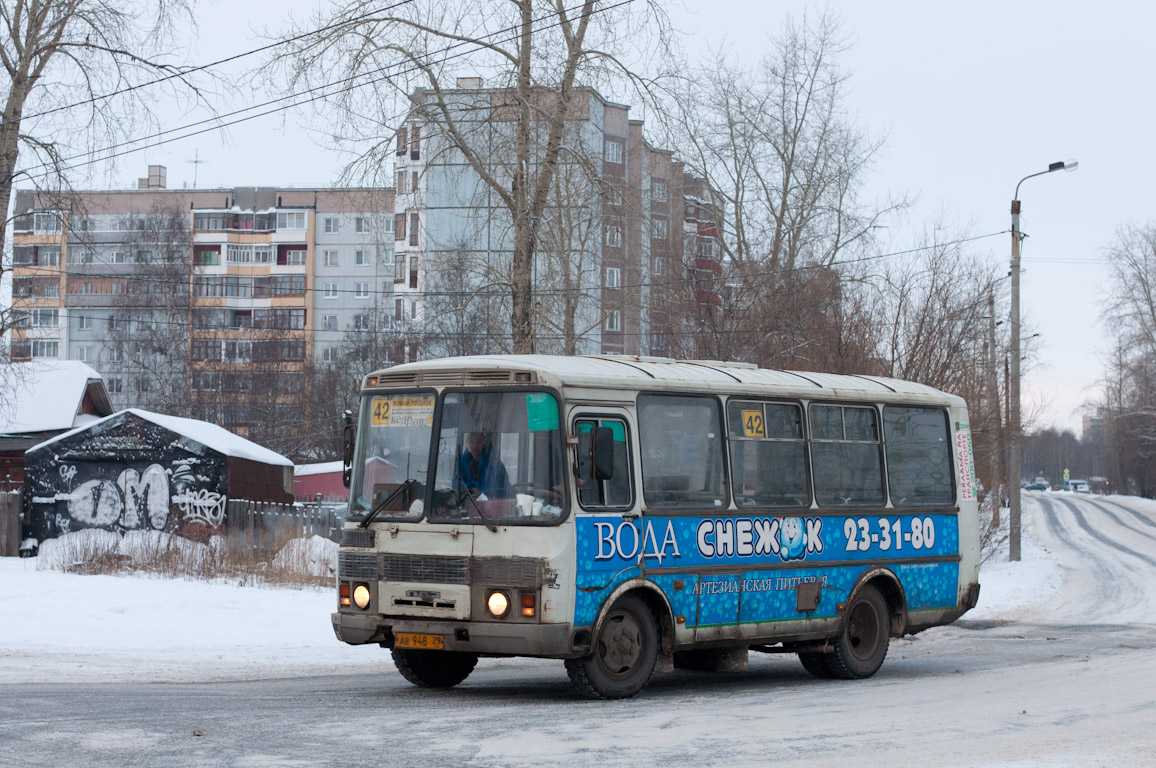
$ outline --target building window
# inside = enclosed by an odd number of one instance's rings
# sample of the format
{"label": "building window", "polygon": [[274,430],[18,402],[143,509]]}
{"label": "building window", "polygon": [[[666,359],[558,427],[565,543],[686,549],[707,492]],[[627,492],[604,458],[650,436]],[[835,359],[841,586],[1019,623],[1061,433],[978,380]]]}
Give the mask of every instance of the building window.
{"label": "building window", "polygon": [[52,248],[40,247],[36,263],[40,266],[60,266],[60,248]]}
{"label": "building window", "polygon": [[607,314],[606,323],[606,330],[610,332],[619,332],[621,329],[621,314],[619,310],[612,310]]}
{"label": "building window", "polygon": [[362,217],[357,217],[354,219],[355,233],[370,233],[369,219]]}
{"label": "building window", "polygon": [[369,329],[369,315],[364,313],[360,313],[353,316],[353,329],[356,331],[363,331]]}
{"label": "building window", "polygon": [[86,264],[90,264],[94,262],[95,258],[95,252],[91,249],[87,249],[82,252],[81,257],[81,263]]}
{"label": "building window", "polygon": [[606,282],[605,287],[610,288],[619,288],[621,284],[621,270],[618,268],[607,268],[606,273]]}
{"label": "building window", "polygon": [[335,347],[324,347],[322,350],[322,361],[326,363],[332,363],[336,360]]}
{"label": "building window", "polygon": [[611,139],[604,139],[604,158],[608,163],[622,164],[622,144],[620,141]]}
{"label": "building window", "polygon": [[253,258],[254,263],[259,263],[268,264],[273,262],[273,249],[272,245],[254,245]]}
{"label": "building window", "polygon": [[395,258],[394,281],[405,281],[405,275],[406,259],[404,255],[397,255]]}
{"label": "building window", "polygon": [[306,263],[307,255],[307,250],[288,250],[286,253],[286,265],[303,265]]}
{"label": "building window", "polygon": [[339,219],[332,217],[326,217],[324,220],[324,232],[327,234],[334,234],[339,232]]}
{"label": "building window", "polygon": [[339,265],[338,252],[337,250],[323,250],[323,262],[325,267],[335,267]]}
{"label": "building window", "polygon": [[111,363],[120,364],[124,363],[124,350],[120,347],[116,347],[108,350],[108,358]]}
{"label": "building window", "polygon": [[226,260],[230,263],[253,263],[253,245],[234,244],[230,243],[226,245]]}
{"label": "building window", "polygon": [[277,212],[277,230],[292,229],[296,229],[300,230],[306,228],[306,214],[303,210],[298,212]]}
{"label": "building window", "polygon": [[124,290],[124,283],[119,281],[110,284],[110,294],[116,295],[123,294]]}
{"label": "building window", "polygon": [[86,362],[91,359],[91,346],[86,345],[77,347],[75,360]]}
{"label": "building window", "polygon": [[414,289],[418,289],[420,259],[417,255],[410,258],[409,271],[409,288]]}
{"label": "building window", "polygon": [[323,290],[323,298],[328,299],[338,299],[338,283],[325,283]]}
{"label": "building window", "polygon": [[406,213],[399,213],[394,215],[394,223],[395,241],[404,241],[406,238]]}
{"label": "building window", "polygon": [[152,263],[152,254],[151,250],[141,249],[134,252],[134,263],[142,264],[148,264]]}
{"label": "building window", "polygon": [[196,249],[194,261],[197,266],[211,266],[220,264],[220,258],[219,247],[212,249]]}
{"label": "building window", "polygon": [[408,190],[408,176],[407,172],[403,170],[396,171],[396,194],[405,194]]}
{"label": "building window", "polygon": [[322,330],[330,331],[334,331],[338,330],[338,319],[337,315],[327,314],[322,317]]}
{"label": "building window", "polygon": [[149,379],[145,377],[141,377],[136,380],[136,391],[141,394],[149,393],[151,389],[151,384]]}
{"label": "building window", "polygon": [[610,205],[621,205],[623,201],[621,190],[618,186],[611,186],[607,188],[606,195],[607,203]]}
{"label": "building window", "polygon": [[359,282],[355,284],[355,298],[360,299],[369,299],[369,282]]}
{"label": "building window", "polygon": [[36,234],[45,234],[60,233],[62,226],[62,218],[57,212],[40,212],[33,214],[33,229]]}
{"label": "building window", "polygon": [[366,266],[370,265],[370,252],[365,250],[357,250],[355,253],[355,265],[360,266]]}
{"label": "building window", "polygon": [[668,201],[668,190],[667,181],[660,179],[654,179],[652,182],[652,197],[655,202],[664,202]]}
{"label": "building window", "polygon": [[58,325],[59,321],[59,309],[34,309],[32,312],[32,326],[37,327],[54,327]]}
{"label": "building window", "polygon": [[125,255],[124,251],[114,250],[109,252],[108,257],[108,262],[112,264],[120,264],[125,263]]}
{"label": "building window", "polygon": [[617,247],[622,246],[622,232],[621,227],[617,224],[611,224],[607,226],[605,237],[606,246]]}
{"label": "building window", "polygon": [[651,234],[654,239],[663,240],[667,239],[667,221],[664,219],[654,219],[652,221]]}
{"label": "building window", "polygon": [[94,318],[90,315],[78,315],[78,330],[92,330],[94,327]]}
{"label": "building window", "polygon": [[123,380],[120,378],[109,378],[105,380],[107,391],[111,394],[121,394],[123,391]]}
{"label": "building window", "polygon": [[408,144],[407,128],[403,127],[399,129],[397,136],[397,141],[396,154],[401,155],[405,154]]}
{"label": "building window", "polygon": [[652,271],[655,276],[661,276],[665,274],[665,259],[660,257],[655,257],[653,261],[653,267]]}
{"label": "building window", "polygon": [[410,228],[408,240],[409,245],[414,246],[418,246],[419,214],[417,213],[410,213],[409,228]]}

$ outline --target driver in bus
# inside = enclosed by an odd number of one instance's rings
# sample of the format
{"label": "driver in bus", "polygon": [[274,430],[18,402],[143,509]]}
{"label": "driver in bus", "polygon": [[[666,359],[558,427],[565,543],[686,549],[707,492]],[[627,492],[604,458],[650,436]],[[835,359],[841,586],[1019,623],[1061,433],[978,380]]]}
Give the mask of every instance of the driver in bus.
{"label": "driver in bus", "polygon": [[473,432],[466,435],[465,448],[460,457],[459,464],[458,487],[463,487],[475,496],[484,496],[488,498],[508,497],[511,493],[507,470],[493,450],[492,443],[486,433]]}

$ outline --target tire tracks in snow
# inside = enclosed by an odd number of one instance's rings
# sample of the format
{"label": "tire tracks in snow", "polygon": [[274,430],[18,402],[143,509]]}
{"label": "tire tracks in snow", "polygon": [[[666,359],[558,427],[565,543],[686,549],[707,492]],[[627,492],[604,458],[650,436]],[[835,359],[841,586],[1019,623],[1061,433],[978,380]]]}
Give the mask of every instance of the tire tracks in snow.
{"label": "tire tracks in snow", "polygon": [[[1068,508],[1073,514],[1078,525],[1091,536],[1116,550],[1137,558],[1156,568],[1156,558],[1132,549],[1109,537],[1089,524],[1077,503],[1064,499],[1060,499],[1056,501]],[[1125,525],[1108,510],[1102,510],[1113,518],[1122,527],[1128,530],[1135,530]]]}
{"label": "tire tracks in snow", "polygon": [[[1089,500],[1093,505],[1097,506],[1110,514],[1112,513],[1101,505],[1113,505],[1114,506],[1136,518],[1141,523],[1156,530],[1156,522],[1139,511],[1118,502],[1112,501],[1105,499],[1096,499],[1094,500]],[[1156,536],[1148,535],[1154,539]]]}

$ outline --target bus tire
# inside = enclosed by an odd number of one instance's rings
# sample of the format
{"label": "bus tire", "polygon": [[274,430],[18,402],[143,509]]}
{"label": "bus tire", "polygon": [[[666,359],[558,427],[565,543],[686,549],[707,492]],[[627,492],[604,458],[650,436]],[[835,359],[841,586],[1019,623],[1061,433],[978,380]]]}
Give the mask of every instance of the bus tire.
{"label": "bus tire", "polygon": [[887,653],[890,633],[890,617],[887,603],[877,588],[869,584],[861,587],[847,611],[847,618],[843,631],[833,644],[834,652],[828,655],[827,664],[833,677],[841,679],[862,679],[872,676],[881,666]]}
{"label": "bus tire", "polygon": [[813,676],[820,679],[831,679],[835,677],[834,673],[828,663],[830,654],[815,652],[800,652],[798,655],[804,669]]}
{"label": "bus tire", "polygon": [[586,697],[597,699],[619,699],[634,697],[647,685],[655,669],[659,647],[659,630],[654,616],[650,609],[639,597],[627,594],[616,601],[604,619],[591,654],[583,658],[566,660],[565,665],[573,687]]}
{"label": "bus tire", "polygon": [[453,687],[466,679],[476,666],[478,659],[478,654],[459,652],[415,650],[406,649],[393,649],[392,653],[394,664],[403,677],[411,683],[420,687],[441,688]]}

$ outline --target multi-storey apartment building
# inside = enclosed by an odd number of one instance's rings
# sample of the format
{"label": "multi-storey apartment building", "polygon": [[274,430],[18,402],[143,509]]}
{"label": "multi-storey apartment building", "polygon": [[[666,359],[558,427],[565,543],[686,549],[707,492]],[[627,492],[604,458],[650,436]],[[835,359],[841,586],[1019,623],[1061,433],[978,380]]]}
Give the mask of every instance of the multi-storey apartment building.
{"label": "multi-storey apartment building", "polygon": [[[576,88],[564,129],[565,146],[538,236],[534,278],[537,336],[544,352],[664,354],[669,350],[671,286],[682,282],[699,258],[718,261],[718,249],[700,248],[699,241],[710,234],[690,218],[696,211],[685,196],[706,186],[686,172],[671,151],[655,148],[643,138],[643,122],[629,119],[629,107],[608,101],[592,88]],[[476,163],[495,180],[509,182],[513,173],[512,123],[502,118],[512,93],[507,88],[484,88],[480,78],[459,78],[457,88],[440,94],[478,159],[473,165],[449,142],[431,93],[415,91],[414,108],[397,132],[395,239],[395,319],[418,324],[428,352],[479,352],[500,349],[509,329],[508,282],[513,230],[507,207],[484,181]],[[695,257],[687,264],[688,247]]]}
{"label": "multi-storey apartment building", "polygon": [[155,165],[138,189],[79,192],[70,197],[67,207],[33,191],[18,192],[14,239],[13,300],[26,319],[13,333],[13,358],[81,359],[103,373],[115,408],[139,406],[211,419],[244,433],[271,432],[292,419],[305,395],[308,364],[332,361],[350,334],[376,332],[383,308],[392,302],[392,195],[391,189],[165,189],[164,168]]}

